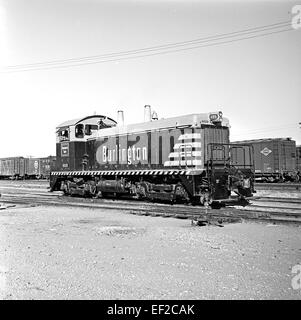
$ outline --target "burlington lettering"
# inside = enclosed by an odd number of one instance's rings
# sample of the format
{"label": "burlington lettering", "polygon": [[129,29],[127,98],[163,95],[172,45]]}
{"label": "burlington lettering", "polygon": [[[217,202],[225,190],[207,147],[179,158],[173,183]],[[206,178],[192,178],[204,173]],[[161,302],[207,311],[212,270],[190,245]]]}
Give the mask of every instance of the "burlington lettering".
{"label": "burlington lettering", "polygon": [[[127,161],[129,165],[130,164],[134,161],[147,160],[147,148],[145,147],[139,148],[141,147],[132,146],[134,147],[128,147],[128,149],[122,148],[122,150],[119,146],[119,160],[125,162],[123,161]],[[102,159],[104,163],[109,162],[113,162],[117,161],[117,157],[118,151],[117,144],[115,148],[116,149],[110,149],[106,146],[102,146]]]}

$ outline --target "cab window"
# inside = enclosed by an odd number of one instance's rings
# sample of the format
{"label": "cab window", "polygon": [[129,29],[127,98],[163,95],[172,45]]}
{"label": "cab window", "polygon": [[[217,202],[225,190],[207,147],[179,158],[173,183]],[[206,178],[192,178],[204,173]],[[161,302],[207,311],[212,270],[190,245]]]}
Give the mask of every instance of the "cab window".
{"label": "cab window", "polygon": [[60,130],[58,133],[58,136],[60,140],[61,141],[70,139],[69,138],[69,130],[67,129],[62,129],[64,130]]}
{"label": "cab window", "polygon": [[85,125],[85,135],[91,135],[98,130],[98,126],[96,125],[92,125],[89,124]]}
{"label": "cab window", "polygon": [[77,126],[76,124],[75,131],[75,137],[78,138],[83,138],[84,136],[84,125],[82,124],[78,124]]}

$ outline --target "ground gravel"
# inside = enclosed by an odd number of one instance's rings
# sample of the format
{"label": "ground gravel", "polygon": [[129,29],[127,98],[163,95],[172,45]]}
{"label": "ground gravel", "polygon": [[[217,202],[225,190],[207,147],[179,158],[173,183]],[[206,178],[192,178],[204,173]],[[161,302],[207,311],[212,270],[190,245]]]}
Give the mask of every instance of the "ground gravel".
{"label": "ground gravel", "polygon": [[82,208],[42,207],[18,207],[0,211],[0,298],[5,299],[201,299],[301,299],[301,290],[294,290],[291,285],[293,265],[301,264],[301,228],[297,226],[277,225],[261,223],[244,223],[228,224],[223,227],[213,226],[196,227],[191,225],[190,221],[171,218],[138,216],[110,210]]}

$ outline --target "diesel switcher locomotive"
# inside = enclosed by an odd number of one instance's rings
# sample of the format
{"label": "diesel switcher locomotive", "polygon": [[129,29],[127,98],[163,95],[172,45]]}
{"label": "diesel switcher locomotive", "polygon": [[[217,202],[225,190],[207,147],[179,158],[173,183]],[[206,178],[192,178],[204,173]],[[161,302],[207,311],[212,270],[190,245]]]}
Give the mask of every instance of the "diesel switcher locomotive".
{"label": "diesel switcher locomotive", "polygon": [[223,206],[230,203],[247,204],[254,191],[254,163],[252,145],[231,145],[229,141],[229,120],[223,116],[222,111],[207,113],[192,114],[175,117],[159,119],[156,113],[151,111],[151,106],[144,106],[144,122],[125,125],[123,119],[123,111],[118,111],[118,123],[108,117],[100,115],[94,115],[79,119],[64,122],[57,127],[56,134],[56,171],[52,171],[50,177],[51,190],[62,190],[67,195],[91,197],[130,197],[156,201],[181,202],[195,204]]}

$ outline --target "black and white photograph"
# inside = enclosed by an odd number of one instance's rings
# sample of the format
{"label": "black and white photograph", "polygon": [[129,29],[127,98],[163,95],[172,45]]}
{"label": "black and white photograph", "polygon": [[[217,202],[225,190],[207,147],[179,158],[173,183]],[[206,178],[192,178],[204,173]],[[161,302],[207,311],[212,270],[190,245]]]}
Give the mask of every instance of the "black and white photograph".
{"label": "black and white photograph", "polygon": [[[301,0],[0,0],[0,300],[96,300],[108,303],[102,311],[106,319],[129,317],[142,319],[151,316],[163,318],[167,315],[201,318],[201,311],[196,302],[214,300],[301,300]],[[138,302],[150,303],[143,307]]]}

